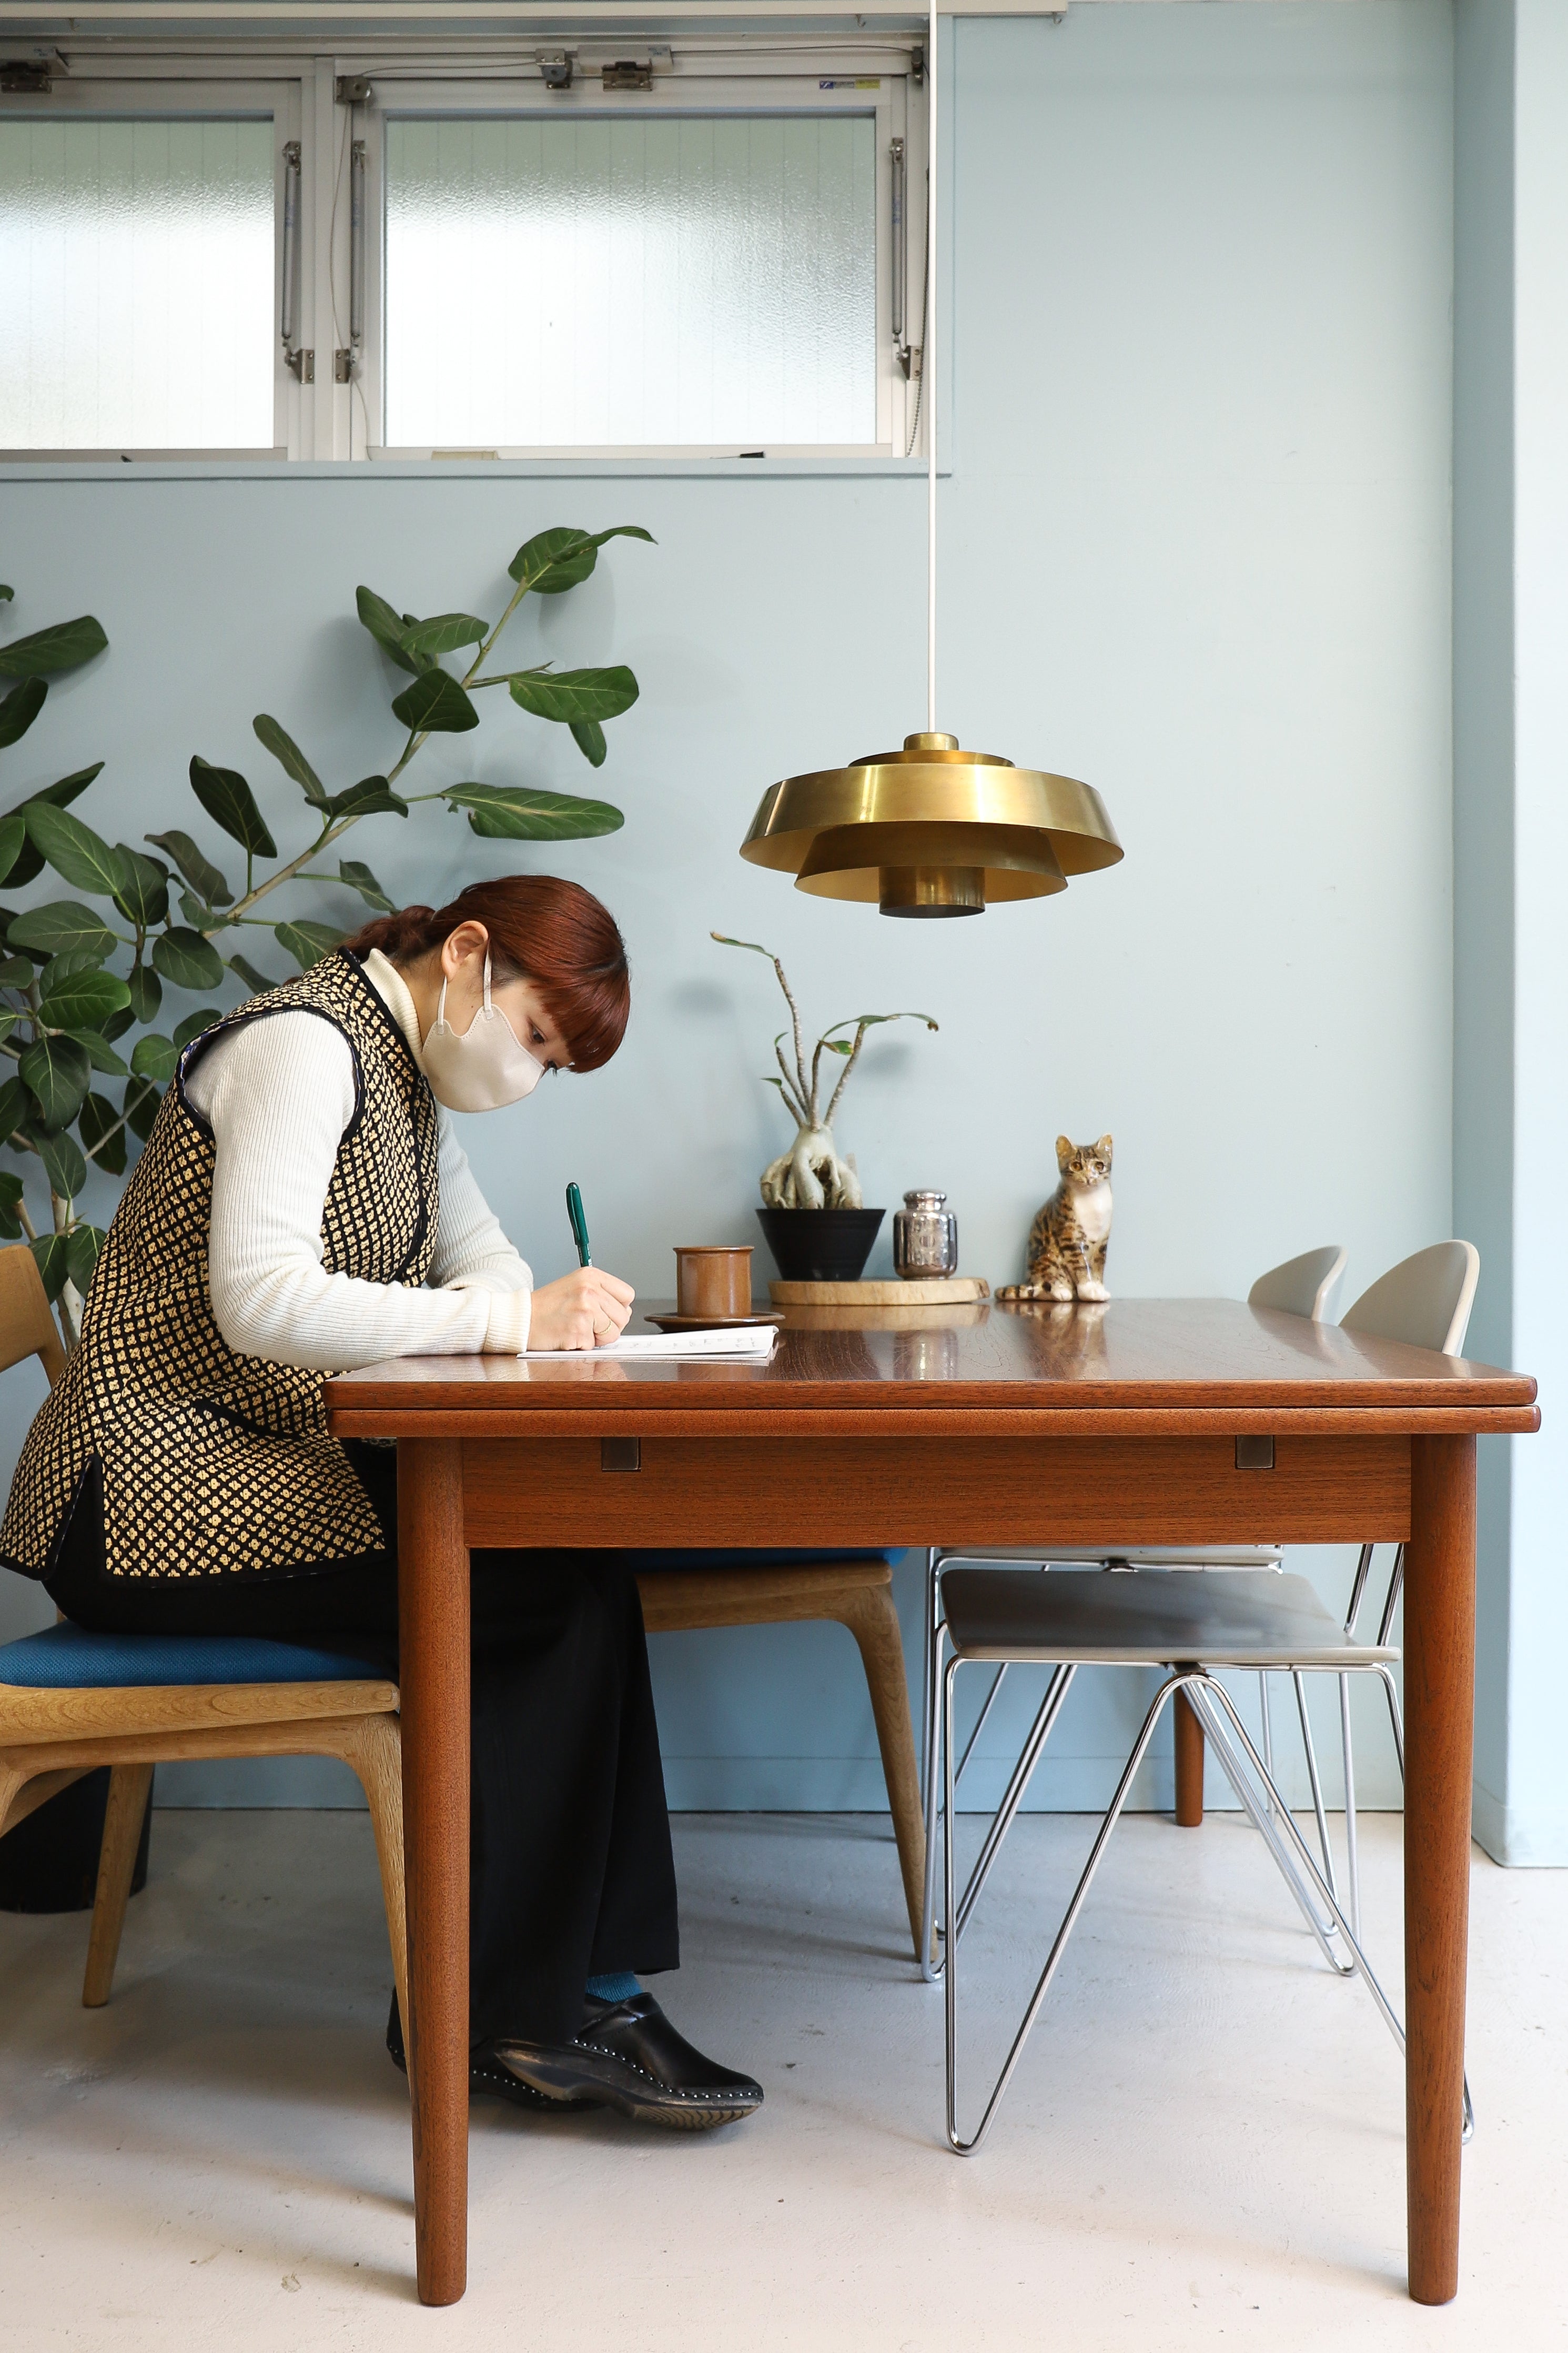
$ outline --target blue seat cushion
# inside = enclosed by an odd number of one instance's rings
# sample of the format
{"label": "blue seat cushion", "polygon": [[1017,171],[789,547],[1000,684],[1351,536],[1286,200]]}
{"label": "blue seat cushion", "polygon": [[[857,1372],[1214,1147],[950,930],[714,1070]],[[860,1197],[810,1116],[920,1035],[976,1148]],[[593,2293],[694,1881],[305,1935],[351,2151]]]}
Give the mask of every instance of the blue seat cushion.
{"label": "blue seat cushion", "polygon": [[759,1548],[637,1549],[631,1556],[637,1570],[682,1570],[710,1568],[746,1568],[810,1564],[832,1560],[894,1561],[903,1548],[862,1547],[793,1548]]}
{"label": "blue seat cushion", "polygon": [[385,1670],[342,1653],[257,1637],[214,1635],[146,1635],[90,1632],[67,1621],[0,1646],[0,1685],[40,1689],[277,1683],[361,1680],[382,1677]]}

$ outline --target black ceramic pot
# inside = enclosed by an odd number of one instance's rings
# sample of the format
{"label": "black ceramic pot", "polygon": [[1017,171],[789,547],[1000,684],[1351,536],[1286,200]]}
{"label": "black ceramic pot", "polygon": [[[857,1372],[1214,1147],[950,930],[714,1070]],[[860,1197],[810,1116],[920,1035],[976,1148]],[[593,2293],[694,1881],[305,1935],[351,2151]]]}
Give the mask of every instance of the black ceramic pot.
{"label": "black ceramic pot", "polygon": [[795,1209],[762,1208],[756,1212],[783,1280],[793,1282],[854,1282],[860,1278],[886,1211],[879,1208]]}

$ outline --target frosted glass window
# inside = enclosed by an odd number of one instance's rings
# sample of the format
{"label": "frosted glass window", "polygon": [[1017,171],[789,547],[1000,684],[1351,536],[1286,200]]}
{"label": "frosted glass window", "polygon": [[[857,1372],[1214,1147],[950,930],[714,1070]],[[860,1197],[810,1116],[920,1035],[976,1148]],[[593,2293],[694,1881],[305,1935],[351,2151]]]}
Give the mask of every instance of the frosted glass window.
{"label": "frosted glass window", "polygon": [[270,448],[274,442],[274,144],[271,121],[174,120],[0,121],[0,286],[5,289],[0,349],[0,446],[16,448]]}
{"label": "frosted glass window", "polygon": [[871,116],[623,116],[611,118],[394,119],[387,128],[385,426],[388,445],[870,444],[877,440],[875,133]]}

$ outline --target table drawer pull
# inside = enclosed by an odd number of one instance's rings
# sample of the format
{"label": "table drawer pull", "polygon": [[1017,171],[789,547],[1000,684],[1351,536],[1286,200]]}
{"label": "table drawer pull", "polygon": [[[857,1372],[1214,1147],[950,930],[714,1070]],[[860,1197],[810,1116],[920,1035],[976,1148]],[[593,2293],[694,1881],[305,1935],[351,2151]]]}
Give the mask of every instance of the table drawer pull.
{"label": "table drawer pull", "polygon": [[1275,1467],[1275,1443],[1273,1436],[1237,1436],[1235,1442],[1235,1462],[1237,1470],[1262,1470],[1272,1471]]}
{"label": "table drawer pull", "polygon": [[601,1439],[601,1471],[605,1472],[639,1472],[641,1469],[640,1437],[605,1437]]}

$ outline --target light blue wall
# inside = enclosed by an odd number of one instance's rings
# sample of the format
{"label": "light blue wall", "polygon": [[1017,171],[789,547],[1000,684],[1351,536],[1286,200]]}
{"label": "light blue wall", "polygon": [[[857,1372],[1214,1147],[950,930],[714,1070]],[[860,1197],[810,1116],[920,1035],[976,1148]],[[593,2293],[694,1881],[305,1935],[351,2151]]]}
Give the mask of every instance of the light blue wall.
{"label": "light blue wall", "polygon": [[[815,1018],[886,1005],[928,1007],[942,1033],[895,1035],[870,1052],[839,1125],[876,1200],[941,1183],[960,1213],[965,1266],[1006,1280],[1053,1169],[1056,1133],[1116,1134],[1115,1290],[1239,1295],[1262,1266],[1330,1237],[1349,1246],[1351,1290],[1450,1225],[1451,916],[1449,628],[1451,24],[1445,0],[1080,9],[1064,23],[964,21],[954,39],[952,472],[942,487],[942,722],[976,745],[1091,778],[1127,842],[1127,863],[1042,907],[919,929],[809,901],[733,855],[760,789],[777,776],[895,743],[923,718],[923,486],[916,479],[725,469],[541,481],[515,470],[157,480],[141,471],[0,482],[0,546],[32,620],[90,607],[110,629],[110,657],[58,690],[35,738],[50,775],[109,755],[82,812],[125,837],[189,819],[189,753],[244,767],[290,841],[295,804],[248,733],[257,710],[282,717],[331,780],[358,776],[395,748],[378,659],[352,617],[359,580],[424,611],[493,604],[512,547],[544,523],[642,522],[659,546],[614,548],[594,583],[521,628],[520,651],[633,663],[645,685],[599,782],[628,812],[624,833],[548,860],[602,892],[625,923],[637,977],[633,1030],[610,1071],[472,1128],[475,1165],[542,1278],[569,1263],[561,1187],[583,1179],[600,1254],[648,1291],[668,1292],[674,1240],[753,1239],[756,1172],[784,1138],[774,1095],[756,1083],[776,1019],[767,967],[710,945],[713,926],[782,950]],[[671,1791],[677,1804],[879,1804],[872,1729],[852,1645],[835,1629],[667,1638],[656,1662]],[[443,818],[367,826],[356,845],[398,896],[435,898],[509,860]],[[1136,1711],[1134,1694],[1085,1687],[1039,1782],[1045,1803],[1078,1803],[1104,1788]],[[442,773],[589,786],[571,746],[498,712],[459,747],[427,754]],[[1373,1801],[1395,1794],[1385,1747],[1372,1740],[1364,1772]],[[20,1375],[5,1390],[14,1437],[26,1418]],[[1317,1566],[1337,1597],[1348,1562],[1327,1554]]]}
{"label": "light blue wall", "polygon": [[1461,1],[1457,60],[1456,659],[1456,1203],[1462,1231],[1474,1231],[1494,1276],[1477,1303],[1476,1351],[1526,1366],[1540,1378],[1545,1429],[1539,1439],[1495,1441],[1482,1451],[1476,1829],[1490,1852],[1511,1863],[1568,1863],[1568,1778],[1563,1767],[1557,1668],[1568,1633],[1563,1531],[1568,1523],[1568,1460],[1552,1418],[1567,1370],[1568,1258],[1562,1206],[1564,1145],[1562,1047],[1568,1011],[1568,954],[1559,902],[1568,836],[1562,784],[1568,712],[1563,648],[1568,627],[1568,467],[1561,422],[1568,354],[1568,164],[1561,132],[1568,95],[1568,17],[1552,0]]}

